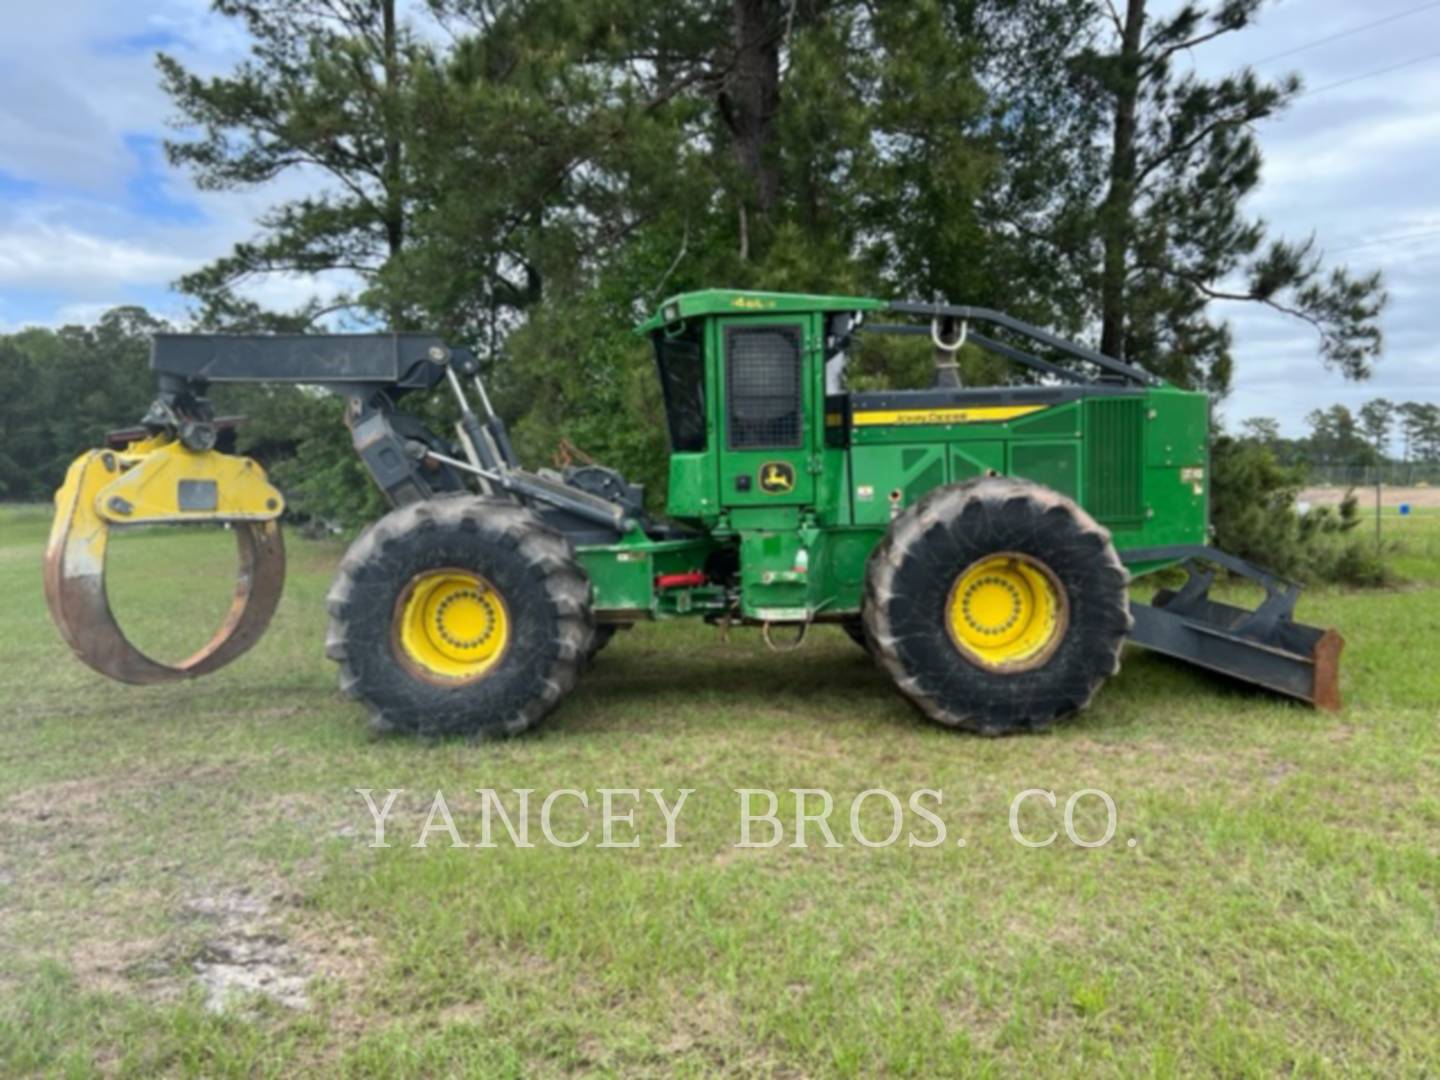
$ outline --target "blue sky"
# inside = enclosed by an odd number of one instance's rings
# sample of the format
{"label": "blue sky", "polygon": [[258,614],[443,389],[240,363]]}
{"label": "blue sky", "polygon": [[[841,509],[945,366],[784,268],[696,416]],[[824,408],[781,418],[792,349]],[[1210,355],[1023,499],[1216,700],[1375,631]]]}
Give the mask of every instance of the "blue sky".
{"label": "blue sky", "polygon": [[[202,192],[166,164],[162,146],[173,111],[158,86],[153,55],[163,48],[201,72],[225,72],[246,54],[246,39],[235,22],[212,15],[205,0],[52,0],[48,3],[10,6],[0,40],[0,329],[88,320],[115,304],[138,303],[178,320],[185,316],[186,300],[170,288],[176,277],[209,261],[252,233],[252,222],[278,195],[292,194],[315,182],[295,175],[276,191],[243,193]],[[307,279],[276,279],[256,285],[258,297],[286,306],[327,290],[326,283]]]}
{"label": "blue sky", "polygon": [[[88,320],[116,303],[140,303],[170,317],[184,318],[187,303],[169,287],[176,277],[214,258],[251,233],[253,219],[279,196],[304,190],[314,179],[296,175],[264,193],[202,193],[165,164],[161,147],[172,111],[158,88],[152,54],[163,48],[201,72],[227,70],[245,54],[246,41],[234,22],[210,14],[208,0],[51,0],[8,6],[0,49],[0,329]],[[1276,415],[1289,433],[1300,434],[1305,413],[1341,400],[1354,406],[1370,397],[1440,401],[1439,305],[1432,297],[1440,261],[1440,3],[1394,0],[1361,5],[1348,0],[1286,0],[1269,6],[1258,27],[1196,51],[1189,61],[1208,74],[1250,62],[1265,74],[1299,70],[1310,90],[1286,114],[1262,126],[1267,180],[1250,207],[1288,237],[1315,235],[1325,249],[1357,270],[1384,269],[1392,299],[1384,320],[1388,348],[1371,383],[1353,385],[1321,368],[1310,328],[1253,306],[1227,305],[1218,310],[1235,326],[1237,361],[1236,389],[1222,408],[1227,419]],[[334,284],[305,277],[260,281],[251,290],[261,300],[285,306],[332,291]],[[1346,31],[1394,15],[1398,18],[1356,33]]]}

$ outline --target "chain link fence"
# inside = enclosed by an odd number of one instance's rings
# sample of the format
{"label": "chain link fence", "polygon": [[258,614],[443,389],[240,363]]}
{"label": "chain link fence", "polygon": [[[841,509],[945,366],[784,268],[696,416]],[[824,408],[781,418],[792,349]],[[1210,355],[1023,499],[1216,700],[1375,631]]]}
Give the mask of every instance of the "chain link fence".
{"label": "chain link fence", "polygon": [[1307,483],[1313,485],[1352,487],[1372,487],[1378,484],[1397,487],[1440,486],[1440,462],[1422,463],[1387,463],[1378,465],[1326,464],[1312,464],[1308,466]]}

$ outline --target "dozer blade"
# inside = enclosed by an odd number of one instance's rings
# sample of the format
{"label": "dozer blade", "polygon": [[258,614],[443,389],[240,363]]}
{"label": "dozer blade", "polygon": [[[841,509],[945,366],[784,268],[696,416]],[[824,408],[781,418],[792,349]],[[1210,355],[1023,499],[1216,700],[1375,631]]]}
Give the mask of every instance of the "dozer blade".
{"label": "dozer blade", "polygon": [[[284,502],[255,462],[212,451],[191,451],[174,442],[159,439],[133,444],[124,451],[91,451],[73,462],[56,497],[56,513],[46,551],[43,585],[53,620],[76,655],[94,670],[124,683],[145,684],[170,682],[213,672],[239,657],[261,637],[276,608],[284,583],[285,557],[278,519]],[[224,622],[207,644],[178,665],[167,665],[147,657],[126,639],[110,609],[104,580],[109,531],[113,525],[187,523],[192,522],[229,523],[238,538],[239,566],[234,597]]]}
{"label": "dozer blade", "polygon": [[[1292,618],[1300,587],[1272,576],[1238,558],[1212,549],[1191,549],[1192,559],[1182,566],[1190,577],[1180,590],[1159,589],[1151,604],[1132,601],[1132,640],[1148,649],[1299,699],[1331,712],[1340,710],[1339,659],[1345,641],[1337,631],[1302,625]],[[1194,560],[1214,563],[1264,586],[1267,598],[1253,611],[1216,601],[1207,595],[1214,576]]]}

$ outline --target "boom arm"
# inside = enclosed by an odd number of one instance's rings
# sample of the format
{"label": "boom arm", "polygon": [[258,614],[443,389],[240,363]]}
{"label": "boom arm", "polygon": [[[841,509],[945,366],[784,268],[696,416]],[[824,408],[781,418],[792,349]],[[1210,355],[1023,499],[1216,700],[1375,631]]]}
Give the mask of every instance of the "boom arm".
{"label": "boom arm", "polygon": [[[492,410],[473,355],[423,334],[269,335],[264,336],[164,334],[153,339],[151,361],[161,391],[137,429],[126,434],[122,446],[89,452],[76,461],[56,498],[57,512],[47,549],[45,591],[53,616],[74,652],[93,669],[125,682],[164,683],[213,671],[244,653],[261,635],[277,604],[286,568],[278,523],[284,501],[256,462],[215,451],[219,425],[206,394],[211,384],[280,383],[322,386],[346,398],[345,418],[357,454],[391,503],[401,505],[467,489],[472,476],[485,492],[529,504],[558,522],[580,522],[618,536],[636,525],[631,508],[519,467],[503,422]],[[178,665],[159,664],[125,639],[110,610],[105,587],[106,540],[114,525],[203,522],[226,524],[236,532],[241,557],[235,599],[224,625],[205,647]],[[405,393],[432,388],[447,381],[461,408],[458,448],[395,406]],[[477,416],[460,379],[471,379],[485,416]]]}
{"label": "boom arm", "polygon": [[[631,524],[622,506],[520,468],[503,420],[492,409],[472,352],[448,346],[437,336],[421,334],[251,335],[164,334],[153,338],[151,367],[160,377],[162,395],[154,411],[174,413],[182,428],[185,420],[208,423],[208,407],[202,396],[209,383],[273,382],[322,386],[348,398],[346,418],[357,454],[392,503],[399,505],[466,488],[464,474],[476,476],[486,492],[504,494],[576,516],[610,531],[624,532]],[[395,401],[410,390],[430,390],[447,381],[461,409],[458,449],[437,437],[414,418],[396,410]],[[476,415],[461,378],[470,378],[484,415]]]}
{"label": "boom arm", "polygon": [[270,382],[321,385],[341,390],[347,387],[377,386],[399,391],[433,388],[444,376],[444,367],[460,350],[451,350],[437,336],[422,334],[376,334],[326,335],[249,335],[159,334],[152,339],[151,368],[160,376],[162,389],[176,381],[186,384]]}
{"label": "boom arm", "polygon": [[423,464],[425,451],[450,449],[414,418],[395,409],[396,400],[411,390],[429,390],[443,379],[450,361],[474,360],[465,352],[448,348],[437,336],[420,334],[267,335],[160,334],[152,340],[151,366],[158,376],[160,396],[146,419],[147,426],[171,429],[192,450],[213,447],[213,433],[207,430],[212,418],[205,393],[211,383],[281,383],[323,386],[347,398],[345,417],[357,454],[390,502],[401,505],[465,487],[461,478],[445,465]]}

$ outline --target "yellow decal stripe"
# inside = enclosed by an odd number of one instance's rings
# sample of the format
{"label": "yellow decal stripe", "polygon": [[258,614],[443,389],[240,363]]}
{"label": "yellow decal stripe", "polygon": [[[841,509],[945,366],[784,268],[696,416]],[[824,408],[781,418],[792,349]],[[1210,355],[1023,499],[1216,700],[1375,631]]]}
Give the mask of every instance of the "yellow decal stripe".
{"label": "yellow decal stripe", "polygon": [[956,408],[877,410],[857,412],[853,415],[853,426],[902,425],[926,425],[1008,421],[1040,411],[1048,407],[1044,405],[1008,405],[1004,406],[983,406]]}

